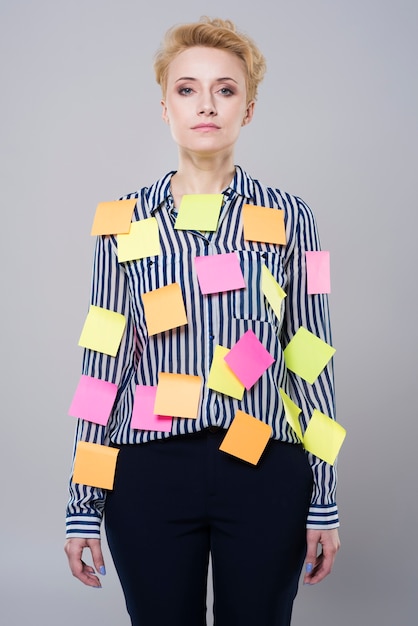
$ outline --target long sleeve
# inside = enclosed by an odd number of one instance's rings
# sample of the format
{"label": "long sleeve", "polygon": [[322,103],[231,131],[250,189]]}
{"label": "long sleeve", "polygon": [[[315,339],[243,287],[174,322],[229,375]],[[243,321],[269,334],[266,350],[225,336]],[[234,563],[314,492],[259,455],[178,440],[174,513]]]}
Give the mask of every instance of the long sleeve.
{"label": "long sleeve", "polygon": [[[137,362],[134,327],[132,318],[130,292],[124,268],[118,263],[115,237],[103,236],[97,238],[94,259],[91,292],[91,304],[123,314],[126,319],[126,326],[117,355],[113,357],[88,349],[84,349],[82,373],[89,376],[117,384],[118,392],[107,427],[83,420],[78,420],[75,437],[73,462],[78,441],[86,441],[103,445],[109,445],[111,429],[117,422],[120,405],[133,402],[131,390],[134,382]],[[70,479],[70,496],[67,508],[67,537],[83,537],[98,538],[100,534],[100,527],[106,495],[106,490],[75,483]]]}
{"label": "long sleeve", "polygon": [[[294,246],[290,253],[287,265],[288,284],[286,303],[286,315],[282,332],[282,344],[284,349],[300,327],[304,327],[328,344],[332,345],[328,299],[326,294],[307,295],[306,262],[306,251],[320,251],[320,245],[317,227],[312,212],[304,202],[296,198],[298,210]],[[292,398],[301,410],[302,431],[305,430],[314,409],[317,409],[331,418],[335,420],[335,406],[333,361],[332,359],[312,385],[289,370],[287,376],[287,387]],[[338,514],[335,497],[336,489],[336,465],[332,466],[312,454],[308,453],[314,479],[314,485],[307,523],[307,528],[334,528],[339,526]]]}

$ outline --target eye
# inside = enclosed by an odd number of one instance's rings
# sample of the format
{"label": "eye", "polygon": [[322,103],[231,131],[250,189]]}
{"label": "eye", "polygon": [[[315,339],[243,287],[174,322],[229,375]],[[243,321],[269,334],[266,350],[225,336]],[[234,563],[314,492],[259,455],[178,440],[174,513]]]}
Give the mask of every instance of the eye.
{"label": "eye", "polygon": [[193,92],[192,88],[188,87],[182,87],[178,89],[178,93],[181,95],[185,95],[185,96],[189,95]]}
{"label": "eye", "polygon": [[223,87],[219,90],[218,94],[219,93],[222,95],[229,96],[234,94],[234,92],[231,88],[227,87]]}

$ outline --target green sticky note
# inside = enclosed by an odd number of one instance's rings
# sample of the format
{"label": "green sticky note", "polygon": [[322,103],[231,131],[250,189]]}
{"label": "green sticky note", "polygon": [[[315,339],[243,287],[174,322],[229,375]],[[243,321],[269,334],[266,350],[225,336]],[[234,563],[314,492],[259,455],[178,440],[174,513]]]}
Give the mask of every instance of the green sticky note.
{"label": "green sticky note", "polygon": [[265,264],[262,265],[261,280],[261,290],[272,308],[279,321],[281,318],[281,306],[286,294]]}
{"label": "green sticky note", "polygon": [[331,465],[333,465],[341,447],[346,435],[346,430],[339,424],[326,415],[315,409],[309,422],[303,438],[303,442],[305,449]]}
{"label": "green sticky note", "polygon": [[285,411],[286,420],[295,432],[301,442],[303,438],[299,420],[299,415],[301,412],[301,410],[291,399],[280,387],[279,392],[282,399]]}
{"label": "green sticky note", "polygon": [[224,359],[230,350],[222,346],[216,345],[207,384],[209,388],[237,399],[241,400],[243,396],[245,388],[244,386],[229,367]]}
{"label": "green sticky note", "polygon": [[160,252],[160,245],[157,219],[153,217],[137,221],[132,223],[128,234],[120,234],[117,236],[118,258],[119,262],[123,262],[127,261],[136,260],[152,256],[157,256]]}
{"label": "green sticky note", "polygon": [[179,209],[177,218],[175,224],[175,228],[181,230],[195,230],[204,232],[209,231],[216,231],[223,200],[223,194],[185,194],[182,198]]}
{"label": "green sticky note", "polygon": [[284,357],[287,368],[311,384],[313,384],[316,379],[335,353],[335,349],[331,346],[303,327],[300,327],[292,339],[284,350]]}
{"label": "green sticky note", "polygon": [[91,305],[83,327],[79,342],[79,346],[94,350],[114,357],[117,354],[126,324],[125,318],[122,314],[99,307]]}

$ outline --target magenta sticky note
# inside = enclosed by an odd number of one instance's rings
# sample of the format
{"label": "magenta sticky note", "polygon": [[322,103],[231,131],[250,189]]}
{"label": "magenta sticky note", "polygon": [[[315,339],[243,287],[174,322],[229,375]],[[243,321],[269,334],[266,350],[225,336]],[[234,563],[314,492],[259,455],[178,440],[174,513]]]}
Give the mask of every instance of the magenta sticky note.
{"label": "magenta sticky note", "polygon": [[107,424],[116,397],[118,386],[113,383],[95,378],[82,374],[68,412],[70,416],[81,418],[88,421],[103,425]]}
{"label": "magenta sticky note", "polygon": [[306,258],[307,280],[307,294],[313,294],[330,293],[330,256],[329,251],[306,251]]}
{"label": "magenta sticky note", "polygon": [[131,428],[167,432],[171,432],[172,424],[172,417],[158,415],[154,414],[154,409],[157,386],[137,386],[135,392],[133,409],[131,423]]}
{"label": "magenta sticky note", "polygon": [[230,350],[224,359],[227,364],[248,391],[262,375],[265,371],[275,360],[265,348],[252,331],[248,330]]}
{"label": "magenta sticky note", "polygon": [[206,256],[199,256],[195,258],[195,264],[200,288],[203,294],[208,294],[222,292],[244,288],[245,284],[238,257],[235,252],[229,253]]}

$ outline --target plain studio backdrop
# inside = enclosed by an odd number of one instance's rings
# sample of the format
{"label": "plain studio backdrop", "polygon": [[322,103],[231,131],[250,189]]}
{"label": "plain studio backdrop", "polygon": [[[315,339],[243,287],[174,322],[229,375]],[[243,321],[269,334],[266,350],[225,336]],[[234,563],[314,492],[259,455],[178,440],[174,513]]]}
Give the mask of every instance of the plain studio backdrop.
{"label": "plain studio backdrop", "polygon": [[151,61],[165,31],[173,24],[197,19],[203,14],[231,19],[258,42],[268,61],[268,72],[261,88],[254,121],[242,131],[235,161],[264,182],[301,196],[316,213],[323,248],[331,253],[331,306],[337,382],[337,420],[348,430],[339,461],[342,546],[332,576],[316,587],[301,587],[294,609],[294,625],[329,626],[411,626],[416,623],[417,551],[416,433],[417,341],[416,319],[416,244],[418,6],[415,0],[260,0],[256,3],[233,0],[151,2],[128,0],[0,0],[1,104],[2,326],[1,546],[0,621],[6,626],[71,626],[75,621],[104,626],[128,626],[122,593],[105,544],[108,571],[101,590],[86,588],[70,576],[63,550],[66,491],[75,422],[67,412],[81,372],[81,349],[77,344],[88,306],[94,240],[89,234],[97,202],[111,200],[151,183],[176,165],[176,149],[161,118],[159,89],[154,80]]}

